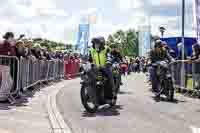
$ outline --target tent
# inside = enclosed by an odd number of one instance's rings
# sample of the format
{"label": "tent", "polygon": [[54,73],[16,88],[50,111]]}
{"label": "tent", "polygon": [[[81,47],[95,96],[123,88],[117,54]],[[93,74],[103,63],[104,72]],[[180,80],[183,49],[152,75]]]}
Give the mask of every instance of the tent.
{"label": "tent", "polygon": [[[176,53],[176,54],[178,53],[177,44],[178,44],[182,42],[182,37],[170,37],[168,38],[161,38],[162,41],[166,41],[169,47],[173,49]],[[189,37],[185,37],[184,39],[185,43],[184,41],[185,51],[187,56],[191,56],[192,54],[192,45],[196,43],[197,42],[196,38]]]}

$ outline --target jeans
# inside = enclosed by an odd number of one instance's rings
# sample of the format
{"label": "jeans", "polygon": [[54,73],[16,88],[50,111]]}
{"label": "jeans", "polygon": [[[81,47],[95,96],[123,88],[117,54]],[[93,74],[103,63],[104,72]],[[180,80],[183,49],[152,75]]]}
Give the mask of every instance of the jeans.
{"label": "jeans", "polygon": [[158,89],[159,81],[156,75],[156,68],[155,67],[151,67],[150,72],[151,77],[150,75],[152,83],[152,90],[154,91],[158,91],[159,87]]}
{"label": "jeans", "polygon": [[149,75],[149,79],[152,83],[152,79],[153,71],[152,73],[153,69],[150,65],[150,67],[148,67]]}
{"label": "jeans", "polygon": [[111,100],[112,100],[113,96],[114,86],[114,80],[112,71],[112,67],[108,66],[107,66],[101,70],[103,71],[103,75],[104,73],[107,78],[108,78],[107,87],[105,87],[105,97]]}

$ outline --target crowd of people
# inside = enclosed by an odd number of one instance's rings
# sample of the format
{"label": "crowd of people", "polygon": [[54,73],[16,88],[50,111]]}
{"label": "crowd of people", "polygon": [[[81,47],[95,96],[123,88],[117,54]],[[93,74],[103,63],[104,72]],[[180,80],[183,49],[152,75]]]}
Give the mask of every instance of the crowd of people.
{"label": "crowd of people", "polygon": [[[55,70],[57,75],[64,71],[62,64],[64,64],[64,60],[74,60],[77,58],[79,58],[79,54],[71,51],[66,51],[66,52],[62,49],[58,47],[55,48],[47,45],[44,45],[45,41],[41,39],[27,39],[24,35],[20,35],[20,37],[16,39],[14,33],[10,32],[8,32],[3,36],[3,40],[0,41],[0,62],[1,68],[4,66],[9,66],[10,71],[10,75],[7,76],[11,77],[13,81],[14,81],[12,87],[6,90],[11,90],[11,92],[15,92],[15,90],[19,88],[17,88],[17,82],[20,89],[21,90],[23,90],[23,87],[31,86],[33,82],[33,84],[39,80],[43,78],[44,79],[52,78],[53,72],[51,72]],[[52,73],[47,75],[50,77],[44,77],[44,75],[47,76],[46,71],[41,71],[44,73],[40,73],[40,71],[35,70],[40,68],[42,70],[47,69]],[[50,66],[52,67],[45,68],[44,62],[51,64],[57,64],[55,65]],[[3,82],[7,83],[7,79]],[[35,64],[41,64],[36,66]],[[59,70],[63,68],[63,71]],[[40,75],[41,76],[36,76],[36,75]],[[61,75],[58,76],[61,77]]]}
{"label": "crowd of people", "polygon": [[3,37],[4,41],[3,39],[0,43],[0,55],[11,56],[15,56],[19,58],[19,59],[24,58],[35,60],[40,60],[44,59],[49,60],[59,59],[63,60],[64,58],[64,56],[69,56],[72,58],[79,56],[77,54],[73,54],[69,52],[64,52],[63,50],[57,49],[48,48],[43,46],[42,48],[41,44],[44,42],[40,41],[36,42],[37,41],[33,41],[33,39],[27,39],[23,37],[25,36],[21,36],[17,39],[15,38],[14,33],[10,32],[7,32]]}
{"label": "crowd of people", "polygon": [[133,72],[134,73],[138,73],[142,72],[145,73],[149,70],[147,69],[149,58],[142,56],[137,56],[135,57],[124,57],[123,60],[121,67],[124,67],[124,70],[127,71],[128,75],[129,74]]}

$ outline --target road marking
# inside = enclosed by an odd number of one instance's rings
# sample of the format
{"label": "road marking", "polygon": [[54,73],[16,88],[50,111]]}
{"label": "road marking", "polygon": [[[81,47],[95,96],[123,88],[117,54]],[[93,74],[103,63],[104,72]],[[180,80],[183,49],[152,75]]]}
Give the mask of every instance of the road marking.
{"label": "road marking", "polygon": [[0,128],[0,133],[13,133],[15,132],[11,131],[3,129]]}
{"label": "road marking", "polygon": [[191,129],[193,133],[200,133],[200,128],[198,128],[194,126],[190,126]]}
{"label": "road marking", "polygon": [[39,112],[29,110],[15,109],[13,109],[13,111],[21,113],[30,113],[32,115],[38,115],[43,117],[47,117],[45,116],[49,115],[41,112]]}
{"label": "road marking", "polygon": [[[47,125],[45,121],[45,123],[40,121],[40,122],[37,121],[36,123],[34,120],[34,122],[30,120],[22,119],[17,119],[14,117],[2,116],[1,115],[0,120],[7,120],[17,123],[15,122],[19,123],[27,125],[25,126],[30,126],[30,122],[31,124],[31,125],[39,127],[46,127]],[[0,133],[3,133],[1,131],[0,129]]]}
{"label": "road marking", "polygon": [[[50,121],[52,126],[53,132],[54,133],[71,133],[71,129],[68,127],[59,111],[58,111],[56,103],[56,96],[59,92],[60,91],[65,87],[65,84],[61,84],[59,87],[59,90],[58,88],[57,90],[58,86],[53,86],[52,89],[56,89],[55,91],[48,96],[47,104],[47,108],[49,116]],[[68,83],[73,83],[73,80],[70,81],[72,82],[68,81]]]}

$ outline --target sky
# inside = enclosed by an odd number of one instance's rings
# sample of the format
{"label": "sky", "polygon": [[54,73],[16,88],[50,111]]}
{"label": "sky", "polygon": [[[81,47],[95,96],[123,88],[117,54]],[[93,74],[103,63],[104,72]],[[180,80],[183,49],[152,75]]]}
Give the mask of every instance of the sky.
{"label": "sky", "polygon": [[[138,30],[140,26],[148,24],[148,18],[150,18],[151,30],[152,34],[159,35],[158,26],[164,26],[167,30],[165,34],[166,37],[173,36],[181,36],[181,5],[180,0],[0,0],[0,37],[7,31],[12,31],[18,35],[24,33],[28,37],[38,37],[47,38],[51,40],[57,41],[61,41],[67,43],[75,43],[78,35],[78,25],[88,18],[88,16],[92,16],[90,37],[101,35],[105,36],[105,37],[119,29],[123,29],[125,30],[131,28]],[[185,32],[186,36],[195,36],[193,21],[193,4],[191,0],[186,0],[186,17]]]}

